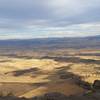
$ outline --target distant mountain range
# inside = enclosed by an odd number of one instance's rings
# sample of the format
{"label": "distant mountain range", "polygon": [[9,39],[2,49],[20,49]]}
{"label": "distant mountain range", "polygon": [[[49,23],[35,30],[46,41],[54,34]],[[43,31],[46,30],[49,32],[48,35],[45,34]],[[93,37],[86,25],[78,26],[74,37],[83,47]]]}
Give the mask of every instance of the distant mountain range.
{"label": "distant mountain range", "polygon": [[73,38],[74,37],[70,38],[72,37],[66,38],[46,38],[30,39],[26,39],[20,40],[22,39],[10,40],[0,40],[0,49],[3,48],[10,48],[25,49],[41,49],[39,48],[44,49],[50,49],[65,48],[77,48],[75,49],[84,48],[100,48],[100,35],[96,35],[98,36],[85,37],[81,37]]}

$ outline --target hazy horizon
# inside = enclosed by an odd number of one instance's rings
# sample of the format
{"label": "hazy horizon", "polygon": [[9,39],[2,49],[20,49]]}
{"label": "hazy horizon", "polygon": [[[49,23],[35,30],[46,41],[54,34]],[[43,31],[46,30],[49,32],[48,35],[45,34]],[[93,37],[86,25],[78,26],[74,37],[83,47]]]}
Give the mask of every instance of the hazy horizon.
{"label": "hazy horizon", "polygon": [[67,38],[71,39],[78,38],[84,38],[95,37],[99,37],[100,35],[89,35],[87,36],[69,36],[63,37],[65,36],[60,37],[62,36],[58,37],[31,37],[29,38],[25,37],[27,38],[23,37],[25,38],[18,37],[20,38],[14,37],[16,38],[0,38],[0,42],[1,41],[4,40],[2,41],[11,40],[29,40],[34,39],[32,40],[41,39],[53,39],[54,38],[59,39],[66,38],[67,40]]}

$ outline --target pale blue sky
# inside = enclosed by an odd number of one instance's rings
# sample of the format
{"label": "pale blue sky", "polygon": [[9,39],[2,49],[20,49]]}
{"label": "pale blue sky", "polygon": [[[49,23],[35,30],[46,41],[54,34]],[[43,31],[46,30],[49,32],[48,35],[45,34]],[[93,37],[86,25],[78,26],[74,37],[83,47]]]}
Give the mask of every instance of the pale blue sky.
{"label": "pale blue sky", "polygon": [[85,36],[100,35],[100,0],[0,0],[0,39],[14,39],[33,38],[37,38],[56,37],[70,37]]}

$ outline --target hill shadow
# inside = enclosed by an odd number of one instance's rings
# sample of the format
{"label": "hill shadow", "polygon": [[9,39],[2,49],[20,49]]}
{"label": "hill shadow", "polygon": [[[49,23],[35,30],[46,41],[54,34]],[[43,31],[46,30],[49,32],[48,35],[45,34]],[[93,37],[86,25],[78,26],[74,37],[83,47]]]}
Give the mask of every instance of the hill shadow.
{"label": "hill shadow", "polygon": [[92,64],[100,64],[100,60],[89,59],[85,59],[78,57],[52,57],[46,56],[41,58],[42,59],[52,59],[56,61],[63,62],[75,63],[79,63]]}
{"label": "hill shadow", "polygon": [[42,74],[42,72],[39,68],[35,67],[33,68],[27,69],[15,71],[9,72],[4,74],[13,74],[13,76],[17,76],[28,75],[28,74],[32,76],[30,77],[34,77],[38,75]]}

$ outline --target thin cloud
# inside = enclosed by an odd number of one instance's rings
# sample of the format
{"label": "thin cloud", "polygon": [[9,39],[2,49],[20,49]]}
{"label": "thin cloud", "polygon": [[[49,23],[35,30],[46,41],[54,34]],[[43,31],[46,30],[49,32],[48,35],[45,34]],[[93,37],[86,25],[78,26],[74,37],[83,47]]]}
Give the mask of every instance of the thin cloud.
{"label": "thin cloud", "polygon": [[[59,33],[63,36],[83,36],[87,34],[88,32],[88,35],[93,35],[100,34],[99,32],[100,30],[100,0],[58,0],[0,0],[0,35],[5,34],[9,34],[8,35],[9,39],[10,37],[9,33],[11,33],[13,37],[17,37],[19,38],[23,33],[27,34],[25,36],[27,37],[30,33],[32,37],[41,37],[45,36],[50,37],[51,35],[54,36],[61,36]],[[89,26],[87,28],[87,25],[91,25]],[[8,36],[6,35],[5,39]],[[77,29],[77,33],[76,31]]]}

